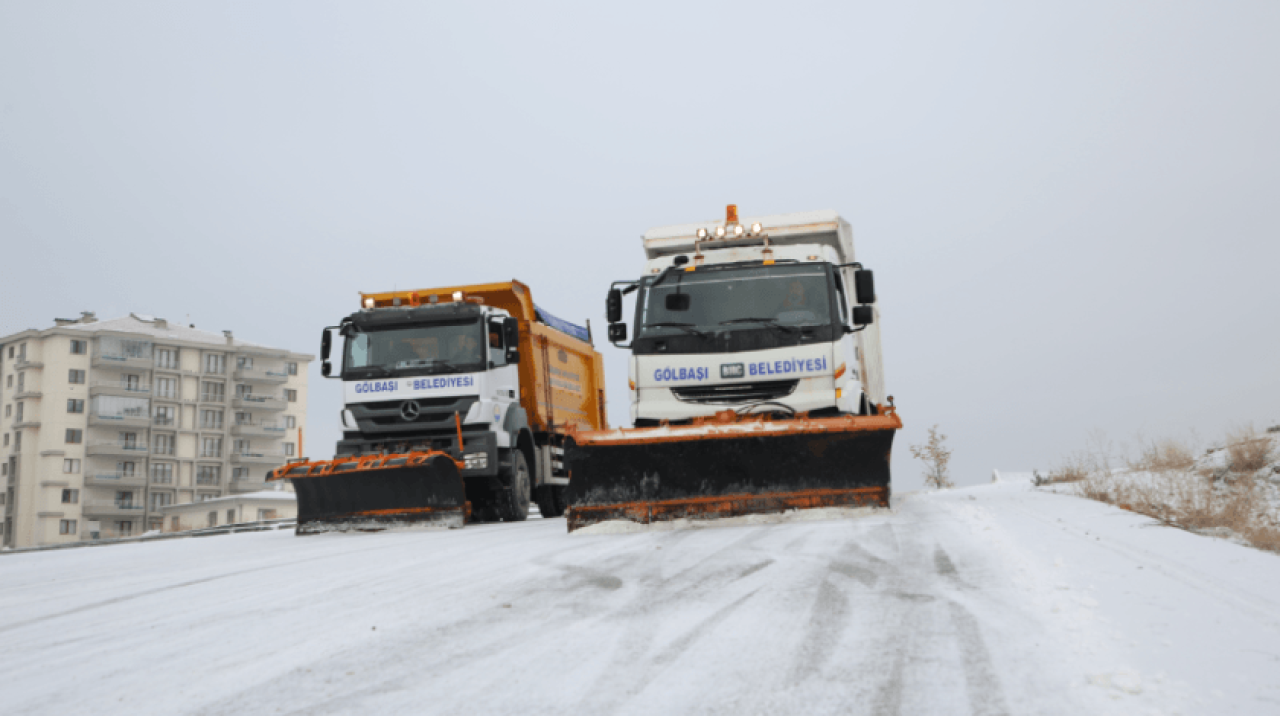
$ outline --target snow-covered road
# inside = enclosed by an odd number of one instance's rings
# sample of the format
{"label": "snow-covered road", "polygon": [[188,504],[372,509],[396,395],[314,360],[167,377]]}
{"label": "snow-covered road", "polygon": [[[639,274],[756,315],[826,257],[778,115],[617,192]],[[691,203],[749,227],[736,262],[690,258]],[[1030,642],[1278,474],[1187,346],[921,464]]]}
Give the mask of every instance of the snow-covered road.
{"label": "snow-covered road", "polygon": [[623,535],[566,535],[563,519],[479,526],[454,531],[293,537],[291,533],[258,533],[0,557],[0,700],[10,713],[242,714],[247,713],[805,713],[1280,713],[1280,557],[1180,532],[1113,508],[1012,483],[896,498],[894,510],[863,518]]}

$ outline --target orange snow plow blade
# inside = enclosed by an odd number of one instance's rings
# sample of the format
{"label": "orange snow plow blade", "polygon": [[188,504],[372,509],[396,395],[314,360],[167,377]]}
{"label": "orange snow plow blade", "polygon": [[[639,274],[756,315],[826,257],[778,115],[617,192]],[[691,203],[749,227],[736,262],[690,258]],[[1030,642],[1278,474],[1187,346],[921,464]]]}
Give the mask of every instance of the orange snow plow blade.
{"label": "orange snow plow blade", "polygon": [[459,528],[470,517],[461,472],[462,465],[443,452],[428,451],[386,455],[379,455],[289,464],[270,472],[268,480],[290,480],[297,494],[298,508],[296,535],[333,531],[371,531],[436,527]]}
{"label": "orange snow plow blade", "polygon": [[889,461],[893,434],[903,426],[894,408],[888,407],[883,415],[780,419],[757,416],[741,417],[728,410],[688,425],[575,433],[565,452],[571,480],[566,494],[569,532],[607,520],[627,520],[643,524],[680,518],[705,519],[827,507],[888,506],[890,497]]}

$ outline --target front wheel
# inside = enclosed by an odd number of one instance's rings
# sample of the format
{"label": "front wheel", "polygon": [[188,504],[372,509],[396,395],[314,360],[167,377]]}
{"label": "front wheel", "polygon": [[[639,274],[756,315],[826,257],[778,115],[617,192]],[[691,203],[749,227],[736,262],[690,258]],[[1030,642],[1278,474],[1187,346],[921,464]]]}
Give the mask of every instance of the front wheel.
{"label": "front wheel", "polygon": [[542,516],[546,518],[560,517],[566,509],[565,492],[565,486],[559,485],[544,485],[537,488],[537,503]]}
{"label": "front wheel", "polygon": [[522,451],[516,450],[513,454],[511,471],[505,481],[505,489],[497,495],[497,506],[499,515],[503,521],[524,521],[528,515],[530,504],[530,492],[531,478],[529,469]]}

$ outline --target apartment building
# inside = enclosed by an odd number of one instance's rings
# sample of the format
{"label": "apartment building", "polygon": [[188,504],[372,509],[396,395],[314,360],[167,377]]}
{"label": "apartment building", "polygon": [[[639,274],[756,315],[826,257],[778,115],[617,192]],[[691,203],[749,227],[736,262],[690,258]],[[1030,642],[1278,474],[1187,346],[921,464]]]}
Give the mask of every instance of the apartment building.
{"label": "apartment building", "polygon": [[218,334],[140,314],[100,322],[88,311],[79,319],[56,319],[54,328],[25,331],[0,338],[0,484],[4,485],[0,544],[13,548],[134,535],[163,528],[164,507],[283,487],[281,483],[265,483],[266,472],[300,454],[305,430],[307,365],[314,357],[241,341],[228,330]]}

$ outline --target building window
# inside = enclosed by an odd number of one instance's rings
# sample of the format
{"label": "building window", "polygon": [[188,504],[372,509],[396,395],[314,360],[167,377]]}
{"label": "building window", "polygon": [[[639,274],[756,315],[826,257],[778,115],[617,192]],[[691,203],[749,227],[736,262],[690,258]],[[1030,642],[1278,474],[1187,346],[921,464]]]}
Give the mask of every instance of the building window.
{"label": "building window", "polygon": [[287,371],[288,375],[292,376],[296,376],[298,373],[298,364],[295,362],[288,362],[287,365]]}
{"label": "building window", "polygon": [[171,463],[151,463],[151,482],[154,484],[165,484],[163,485],[173,484],[174,465]]}
{"label": "building window", "polygon": [[296,444],[291,442],[283,443],[285,455],[287,457],[291,457],[295,456],[296,452]]}
{"label": "building window", "polygon": [[252,415],[248,412],[237,412],[235,415],[235,420],[237,425],[252,425]]}
{"label": "building window", "polygon": [[60,520],[59,529],[59,535],[72,535],[76,534],[77,529],[77,521],[73,519]]}
{"label": "building window", "polygon": [[63,489],[61,492],[61,502],[64,504],[78,504],[79,493],[79,489]]}
{"label": "building window", "polygon": [[115,503],[117,507],[126,508],[133,508],[133,492],[129,491],[116,491]]}
{"label": "building window", "polygon": [[136,475],[136,462],[117,462],[117,474],[121,477],[132,477]]}
{"label": "building window", "polygon": [[17,392],[20,393],[25,390],[25,373],[17,373]]}
{"label": "building window", "polygon": [[8,357],[11,359],[15,358],[14,357],[14,347],[10,344],[8,351]]}
{"label": "building window", "polygon": [[224,402],[225,398],[225,384],[216,382],[204,382],[202,385],[202,395],[201,400],[205,402]]}
{"label": "building window", "polygon": [[4,446],[8,446],[10,441],[10,437],[8,433],[5,433],[3,437],[3,444]]}
{"label": "building window", "polygon": [[67,404],[67,413],[84,413],[84,407],[85,401],[82,399],[68,399]]}
{"label": "building window", "polygon": [[132,521],[116,521],[115,525],[117,536],[124,537],[130,536],[132,532]]}
{"label": "building window", "polygon": [[82,443],[83,431],[80,429],[66,429],[65,443],[70,444],[78,444]]}
{"label": "building window", "polygon": [[166,369],[177,369],[179,366],[179,355],[177,349],[157,349],[156,354],[156,367]]}
{"label": "building window", "polygon": [[234,441],[233,448],[233,454],[240,455],[244,455],[250,453],[250,441],[243,439],[238,439]]}
{"label": "building window", "polygon": [[16,404],[16,413],[15,422],[19,423],[23,422],[24,412],[24,405],[21,401]]}
{"label": "building window", "polygon": [[247,384],[236,384],[236,398],[246,398],[252,396],[252,386]]}
{"label": "building window", "polygon": [[176,421],[176,412],[174,406],[154,406],[154,417],[153,421],[155,425],[162,426],[173,426]]}
{"label": "building window", "polygon": [[12,405],[10,404],[5,406],[5,417],[10,417],[12,413]]}
{"label": "building window", "polygon": [[153,453],[160,455],[174,455],[174,436],[163,434],[154,435],[154,440]]}
{"label": "building window", "polygon": [[24,343],[19,346],[18,356],[17,358],[18,362],[26,361],[27,345],[28,344]]}
{"label": "building window", "polygon": [[14,379],[12,374],[10,374],[7,378],[7,387],[13,388],[13,381]]}
{"label": "building window", "polygon": [[224,414],[222,410],[201,410],[201,427],[211,429],[223,429],[223,420]]}
{"label": "building window", "polygon": [[235,524],[236,520],[235,513],[235,509],[229,509],[226,516],[227,520],[227,524]]}
{"label": "building window", "polygon": [[211,528],[217,526],[217,511],[212,511],[207,514],[207,527]]}
{"label": "building window", "polygon": [[21,445],[22,431],[14,431],[13,435],[14,437],[14,451],[21,451]]}
{"label": "building window", "polygon": [[285,395],[287,402],[297,402],[297,390],[293,389],[285,389]]}
{"label": "building window", "polygon": [[285,416],[284,421],[285,423],[284,428],[289,429],[296,428],[296,417],[289,415],[290,416]]}
{"label": "building window", "polygon": [[[0,476],[7,476],[8,464],[6,463],[0,463]],[[0,504],[4,504],[2,500],[0,500]],[[2,493],[0,493],[0,497],[2,497]]]}
{"label": "building window", "polygon": [[171,519],[171,531],[176,532],[181,531],[181,518],[178,516],[173,516]]}
{"label": "building window", "polygon": [[87,341],[83,340],[72,339],[70,342],[70,353],[76,355],[82,355],[87,353]]}
{"label": "building window", "polygon": [[270,520],[277,519],[277,511],[274,509],[258,509],[258,521]]}
{"label": "building window", "polygon": [[196,485],[220,485],[220,466],[214,465],[200,465],[197,469]]}
{"label": "building window", "polygon": [[173,399],[177,398],[176,384],[176,380],[172,378],[156,378],[156,393],[157,397],[162,398]]}
{"label": "building window", "polygon": [[222,447],[222,438],[218,437],[204,437],[202,440],[201,457],[208,458],[214,458],[221,457]]}
{"label": "building window", "polygon": [[69,372],[69,384],[85,384],[85,371],[81,369],[71,369]]}
{"label": "building window", "polygon": [[249,469],[246,467],[234,467],[232,477],[233,481],[247,481],[249,478]]}
{"label": "building window", "polygon": [[237,369],[253,369],[253,358],[249,356],[237,356]]}
{"label": "building window", "polygon": [[205,353],[205,373],[212,374],[223,374],[225,371],[225,357],[223,354],[209,353]]}
{"label": "building window", "polygon": [[64,460],[63,472],[66,474],[78,474],[81,470],[81,459],[75,459],[69,458]]}
{"label": "building window", "polygon": [[168,506],[172,504],[173,495],[171,493],[163,492],[154,492],[150,495],[151,501],[150,507],[152,511],[157,511],[164,507]]}

